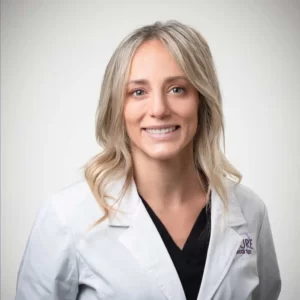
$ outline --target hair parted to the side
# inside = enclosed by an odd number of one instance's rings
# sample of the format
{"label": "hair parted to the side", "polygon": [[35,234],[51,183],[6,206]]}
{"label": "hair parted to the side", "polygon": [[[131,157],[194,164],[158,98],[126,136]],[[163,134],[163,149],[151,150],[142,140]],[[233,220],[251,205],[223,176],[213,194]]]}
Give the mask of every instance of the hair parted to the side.
{"label": "hair parted to the side", "polygon": [[131,63],[134,53],[143,42],[153,39],[161,40],[167,48],[193,85],[199,92],[198,128],[194,140],[194,160],[195,166],[199,171],[199,179],[209,194],[212,187],[216,190],[227,208],[227,198],[225,185],[223,180],[225,176],[241,181],[242,175],[232,166],[223,153],[220,142],[223,137],[223,147],[225,153],[225,137],[221,95],[213,59],[208,44],[201,34],[194,29],[175,20],[164,22],[159,22],[137,29],[127,36],[119,45],[113,54],[106,68],[102,84],[99,102],[96,115],[96,140],[103,148],[102,152],[92,158],[84,167],[85,177],[99,204],[104,209],[104,216],[97,221],[94,227],[108,217],[112,208],[106,200],[111,197],[105,192],[107,184],[120,178],[126,178],[120,197],[114,201],[119,201],[130,185],[133,179],[133,166],[130,151],[129,139],[126,133],[125,124],[123,116],[123,107],[127,82]]}

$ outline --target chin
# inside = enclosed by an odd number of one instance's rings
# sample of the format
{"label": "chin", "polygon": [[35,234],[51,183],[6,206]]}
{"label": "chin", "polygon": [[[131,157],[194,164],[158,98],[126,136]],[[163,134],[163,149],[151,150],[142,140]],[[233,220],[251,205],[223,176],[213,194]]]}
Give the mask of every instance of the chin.
{"label": "chin", "polygon": [[148,151],[147,150],[146,155],[152,159],[160,161],[163,161],[171,159],[175,157],[179,154],[178,151],[172,151],[168,150],[169,151]]}
{"label": "chin", "polygon": [[143,145],[135,146],[137,145],[132,146],[132,152],[135,152],[140,158],[143,157],[147,159],[160,161],[164,161],[176,158],[177,157],[182,154],[185,149],[186,148],[181,145],[177,144],[174,143],[170,145]]}

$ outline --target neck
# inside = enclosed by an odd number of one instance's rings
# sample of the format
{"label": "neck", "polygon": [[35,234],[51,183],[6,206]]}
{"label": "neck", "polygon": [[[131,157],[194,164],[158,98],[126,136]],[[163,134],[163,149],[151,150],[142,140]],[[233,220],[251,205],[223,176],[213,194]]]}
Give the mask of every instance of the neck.
{"label": "neck", "polygon": [[139,152],[132,151],[133,164],[134,168],[134,178],[139,194],[149,203],[161,208],[172,207],[174,208],[183,206],[189,202],[199,198],[205,194],[205,192],[199,180],[199,174],[194,165],[192,150],[168,160],[158,160],[147,157]]}

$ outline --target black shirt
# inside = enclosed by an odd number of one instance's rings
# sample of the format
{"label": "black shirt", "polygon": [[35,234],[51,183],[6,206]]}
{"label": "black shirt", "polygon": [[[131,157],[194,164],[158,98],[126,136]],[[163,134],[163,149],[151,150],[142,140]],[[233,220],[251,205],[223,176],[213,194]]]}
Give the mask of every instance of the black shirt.
{"label": "black shirt", "polygon": [[186,296],[186,300],[196,300],[198,295],[204,270],[206,259],[210,236],[210,205],[203,209],[198,216],[192,229],[182,250],[175,243],[163,224],[145,200],[144,200],[140,194],[140,197],[143,202],[161,237],[167,249],[176,269]]}

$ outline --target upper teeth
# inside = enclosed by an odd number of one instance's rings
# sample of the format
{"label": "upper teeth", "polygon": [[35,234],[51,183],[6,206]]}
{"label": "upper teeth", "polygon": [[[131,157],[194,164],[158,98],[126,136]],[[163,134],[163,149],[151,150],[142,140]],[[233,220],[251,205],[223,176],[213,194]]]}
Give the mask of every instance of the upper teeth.
{"label": "upper teeth", "polygon": [[172,127],[160,129],[146,129],[147,132],[154,134],[163,134],[168,132],[172,132],[172,131],[176,130],[176,126],[174,126]]}

